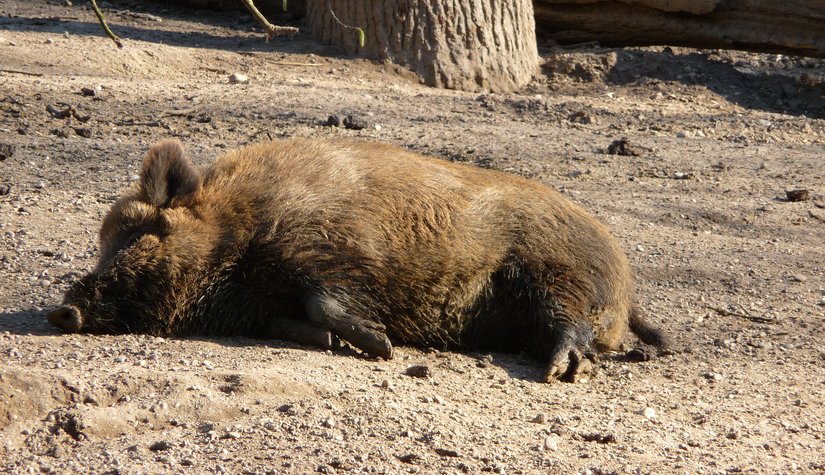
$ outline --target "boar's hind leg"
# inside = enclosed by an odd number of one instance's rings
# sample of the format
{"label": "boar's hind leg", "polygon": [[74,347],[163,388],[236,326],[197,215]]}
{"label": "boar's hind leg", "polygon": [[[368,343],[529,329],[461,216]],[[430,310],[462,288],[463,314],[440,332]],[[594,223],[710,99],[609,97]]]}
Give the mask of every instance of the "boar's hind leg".
{"label": "boar's hind leg", "polygon": [[284,318],[275,319],[268,324],[267,330],[270,337],[283,340],[292,341],[301,344],[315,346],[328,350],[340,348],[340,342],[337,337],[328,330],[317,326],[309,322]]}
{"label": "boar's hind leg", "polygon": [[328,329],[366,353],[386,359],[392,358],[393,350],[391,343],[384,332],[385,328],[383,325],[350,315],[338,301],[331,296],[322,294],[314,294],[307,299],[306,308],[311,322],[317,325]]}
{"label": "boar's hind leg", "polygon": [[575,324],[562,320],[556,315],[549,318],[551,332],[548,339],[542,346],[547,345],[542,352],[546,354],[548,362],[545,377],[546,382],[557,380],[569,382],[583,382],[588,380],[594,371],[595,354],[590,350],[589,344],[593,337],[592,328],[587,324]]}

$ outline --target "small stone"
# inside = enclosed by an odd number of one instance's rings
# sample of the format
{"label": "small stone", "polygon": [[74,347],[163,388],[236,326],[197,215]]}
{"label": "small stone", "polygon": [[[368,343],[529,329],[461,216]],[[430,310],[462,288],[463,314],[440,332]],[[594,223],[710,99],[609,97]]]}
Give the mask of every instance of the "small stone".
{"label": "small stone", "polygon": [[557,437],[554,433],[549,435],[544,438],[543,446],[544,450],[554,451],[558,451],[558,446]]}
{"label": "small stone", "polygon": [[421,378],[427,378],[431,376],[431,371],[429,367],[425,365],[414,365],[406,368],[405,374],[412,377]]}
{"label": "small stone", "polygon": [[16,150],[16,148],[14,145],[6,143],[0,143],[0,161],[2,161],[12,157]]}
{"label": "small stone", "polygon": [[91,138],[92,136],[92,132],[91,128],[85,127],[73,127],[74,130],[77,135],[82,137],[85,138]]}
{"label": "small stone", "polygon": [[718,382],[722,380],[724,378],[721,374],[713,372],[706,372],[702,375],[710,381],[714,382]]}
{"label": "small stone", "polygon": [[798,275],[792,275],[790,279],[795,282],[800,282],[800,283],[808,281],[807,280],[807,278],[805,276],[796,274]]}
{"label": "small stone", "polygon": [[543,424],[546,422],[546,418],[545,414],[541,413],[537,415],[530,421],[530,422],[538,424]]}
{"label": "small stone", "polygon": [[82,96],[89,97],[94,97],[97,95],[97,91],[93,88],[87,87],[83,87],[82,89],[81,87],[81,92]]}
{"label": "small stone", "polygon": [[384,389],[390,389],[391,387],[390,381],[385,379],[385,380],[382,381],[380,386]]}
{"label": "small stone", "polygon": [[225,438],[232,439],[237,439],[241,438],[241,434],[239,432],[233,431],[229,431],[231,432],[227,432]]}
{"label": "small stone", "polygon": [[54,40],[52,38],[48,38],[45,40],[45,44],[54,44]]}
{"label": "small stone", "polygon": [[169,449],[173,446],[168,441],[162,440],[163,441],[159,441],[155,442],[149,446],[149,450],[154,451],[164,451]]}
{"label": "small stone", "polygon": [[788,201],[793,202],[797,202],[806,201],[810,199],[810,194],[809,190],[805,189],[794,189],[792,190],[786,190],[786,197]]}
{"label": "small stone", "polygon": [[611,155],[630,156],[638,156],[642,155],[641,151],[636,146],[632,145],[627,137],[622,137],[622,138],[615,140],[609,145],[607,149],[607,153]]}
{"label": "small stone", "polygon": [[436,448],[434,449],[436,453],[437,454],[441,456],[452,457],[457,457],[460,455],[454,450],[442,448]]}
{"label": "small stone", "polygon": [[115,363],[122,363],[126,361],[126,358],[122,356],[117,356],[119,357],[115,357],[114,360]]}
{"label": "small stone", "polygon": [[374,130],[378,132],[380,132],[382,130],[382,126],[379,124],[375,124],[374,126]]}
{"label": "small stone", "polygon": [[0,196],[9,194],[11,190],[11,185],[0,185]]}
{"label": "small stone", "polygon": [[611,433],[606,434],[596,433],[586,433],[578,435],[585,441],[590,442],[596,442],[602,444],[618,443],[617,437]]}
{"label": "small stone", "polygon": [[638,362],[647,361],[651,360],[654,356],[653,352],[649,348],[637,347],[629,350],[625,353],[625,357],[629,360]]}
{"label": "small stone", "polygon": [[493,360],[493,359],[492,355],[488,354],[486,354],[478,359],[476,363],[476,366],[480,368],[486,368],[490,366]]}
{"label": "small stone", "polygon": [[399,461],[403,462],[404,463],[413,464],[417,463],[420,459],[420,456],[411,453],[409,454],[402,455],[398,457]]}
{"label": "small stone", "polygon": [[233,73],[233,74],[229,76],[229,82],[233,84],[244,84],[249,82],[249,78],[245,75],[240,73]]}
{"label": "small stone", "polygon": [[335,426],[335,420],[331,417],[322,420],[321,423],[322,426],[328,428],[334,428]]}
{"label": "small stone", "polygon": [[641,413],[646,419],[653,419],[657,417],[656,410],[650,407],[646,407]]}
{"label": "small stone", "polygon": [[332,114],[333,115],[329,115],[325,122],[322,124],[325,126],[335,127],[340,126],[341,122],[340,118],[336,115]]}
{"label": "small stone", "polygon": [[679,138],[688,138],[690,137],[690,133],[687,131],[685,130],[681,130],[676,132],[676,137]]}
{"label": "small stone", "polygon": [[343,120],[343,125],[346,129],[355,130],[362,130],[368,128],[369,124],[368,121],[362,118],[353,116],[348,114]]}

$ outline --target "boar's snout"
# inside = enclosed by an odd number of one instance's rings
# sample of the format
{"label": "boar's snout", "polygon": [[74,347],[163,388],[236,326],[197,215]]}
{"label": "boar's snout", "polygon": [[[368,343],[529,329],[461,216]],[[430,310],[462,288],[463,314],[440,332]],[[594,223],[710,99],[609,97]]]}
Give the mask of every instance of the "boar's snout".
{"label": "boar's snout", "polygon": [[70,305],[63,305],[63,306],[56,308],[47,314],[47,320],[52,324],[67,332],[74,333],[78,333],[82,326],[83,319],[79,309]]}

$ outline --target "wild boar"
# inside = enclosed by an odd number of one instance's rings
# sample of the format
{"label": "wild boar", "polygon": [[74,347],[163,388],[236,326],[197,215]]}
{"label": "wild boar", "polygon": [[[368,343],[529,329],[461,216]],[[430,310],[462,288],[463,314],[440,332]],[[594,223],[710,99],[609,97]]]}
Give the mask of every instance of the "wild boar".
{"label": "wild boar", "polygon": [[227,153],[201,172],[185,154],[181,144],[173,140],[159,142],[145,154],[140,183],[112,206],[100,229],[100,259],[95,269],[69,288],[63,305],[48,313],[48,321],[68,332],[116,333],[137,332],[155,335],[242,335],[290,340],[332,349],[343,339],[368,354],[391,359],[394,343],[448,349],[482,349],[525,352],[547,363],[546,380],[581,381],[591,372],[590,350],[615,350],[629,329],[644,342],[661,348],[667,344],[662,333],[643,319],[634,297],[633,277],[626,257],[605,228],[580,207],[545,185],[512,175],[425,157],[390,145],[355,141],[293,139],[259,144]]}

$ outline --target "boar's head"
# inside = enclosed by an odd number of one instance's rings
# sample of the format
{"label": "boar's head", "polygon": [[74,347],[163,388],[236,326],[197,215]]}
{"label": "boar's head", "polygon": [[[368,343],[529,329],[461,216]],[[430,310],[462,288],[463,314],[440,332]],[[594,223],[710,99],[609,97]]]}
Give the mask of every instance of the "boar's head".
{"label": "boar's head", "polygon": [[100,232],[100,259],[94,270],[72,285],[65,296],[63,305],[49,312],[48,321],[68,332],[111,333],[139,332],[160,335],[170,334],[179,330],[188,299],[192,298],[191,288],[209,259],[211,231],[198,211],[203,188],[201,174],[184,154],[178,141],[164,141],[151,148],[144,158],[140,183],[112,206],[104,220]]}

